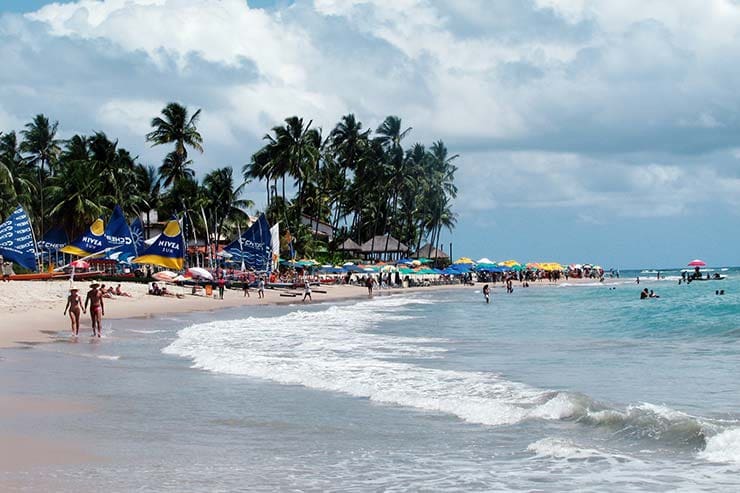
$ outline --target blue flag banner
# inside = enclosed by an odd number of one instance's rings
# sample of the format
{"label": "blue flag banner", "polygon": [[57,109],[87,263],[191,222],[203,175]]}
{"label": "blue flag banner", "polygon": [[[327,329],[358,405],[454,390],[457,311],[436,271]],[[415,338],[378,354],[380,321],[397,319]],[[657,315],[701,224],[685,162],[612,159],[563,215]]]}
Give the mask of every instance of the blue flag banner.
{"label": "blue flag banner", "polygon": [[143,252],[145,245],[144,240],[145,240],[142,220],[138,218],[131,224],[130,229],[131,233],[134,243],[134,245],[137,255]]}
{"label": "blue flag banner", "polygon": [[105,234],[105,230],[104,223],[102,218],[98,218],[91,225],[88,230],[72,242],[60,250],[61,252],[84,257],[101,252],[109,246]]}
{"label": "blue flag banner", "polygon": [[0,253],[5,259],[9,259],[26,268],[35,271],[37,270],[36,255],[36,246],[29,218],[23,208],[19,205],[6,221],[0,225]]}
{"label": "blue flag banner", "polygon": [[185,248],[184,237],[178,220],[175,219],[168,222],[162,234],[160,234],[152,244],[143,251],[141,255],[133,259],[131,263],[142,264],[149,264],[156,265],[175,270],[182,270],[184,266],[184,258]]}
{"label": "blue flag banner", "polygon": [[232,256],[232,260],[239,262],[243,261],[246,266],[256,271],[266,271],[270,269],[272,257],[270,226],[267,222],[266,218],[264,214],[259,216],[258,220],[246,231],[241,236],[225,247],[224,250]]}
{"label": "blue flag banner", "polygon": [[122,262],[128,262],[137,255],[134,242],[131,231],[120,207],[116,204],[112,215],[105,229],[105,237],[110,249],[106,254],[107,258],[113,259]]}
{"label": "blue flag banner", "polygon": [[44,234],[43,239],[37,243],[39,250],[45,254],[54,254],[63,247],[68,244],[69,240],[65,231],[61,226],[55,226]]}

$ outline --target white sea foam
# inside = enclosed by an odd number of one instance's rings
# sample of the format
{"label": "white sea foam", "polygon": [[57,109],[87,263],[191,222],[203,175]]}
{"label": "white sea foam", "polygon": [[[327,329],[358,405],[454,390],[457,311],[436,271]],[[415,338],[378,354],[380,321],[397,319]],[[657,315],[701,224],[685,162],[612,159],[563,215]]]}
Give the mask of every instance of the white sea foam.
{"label": "white sea foam", "polygon": [[636,459],[623,455],[602,451],[594,448],[582,447],[570,440],[560,438],[548,437],[530,444],[527,448],[528,451],[534,453],[536,458],[550,458],[580,461],[604,460],[612,463],[632,461]]}
{"label": "white sea foam", "polygon": [[732,428],[709,438],[706,445],[705,449],[698,454],[699,458],[712,462],[729,463],[740,463],[740,428]]}
{"label": "white sea foam", "polygon": [[144,330],[134,329],[130,329],[130,333],[131,332],[142,334],[152,334],[164,332],[164,330],[158,330],[160,329],[152,330]]}
{"label": "white sea foam", "polygon": [[195,325],[181,330],[177,339],[162,352],[192,358],[194,367],[214,372],[262,378],[285,384],[300,385],[316,389],[345,393],[377,402],[451,414],[470,422],[489,425],[513,424],[527,418],[560,419],[571,416],[576,407],[565,394],[555,394],[510,381],[492,373],[443,370],[405,362],[406,358],[428,360],[444,355],[446,339],[435,338],[395,336],[373,332],[372,328],[381,329],[389,317],[406,317],[400,308],[414,308],[414,304],[428,304],[432,301],[414,298],[389,298],[345,306],[335,306],[320,312],[297,311],[276,318],[251,318],[233,321],[221,321]]}

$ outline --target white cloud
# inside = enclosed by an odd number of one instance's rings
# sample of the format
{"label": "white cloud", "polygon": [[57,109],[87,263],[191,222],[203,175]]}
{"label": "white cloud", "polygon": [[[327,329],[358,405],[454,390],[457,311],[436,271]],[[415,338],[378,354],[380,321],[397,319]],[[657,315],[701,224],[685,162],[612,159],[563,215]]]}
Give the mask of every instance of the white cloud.
{"label": "white cloud", "polygon": [[[523,2],[408,0],[303,0],[275,9],[255,9],[243,0],[80,0],[63,4],[51,4],[25,17],[4,16],[0,25],[0,54],[15,68],[0,75],[0,125],[18,126],[36,111],[52,112],[65,126],[88,130],[102,124],[111,134],[120,131],[131,147],[141,146],[150,120],[168,100],[179,100],[204,111],[200,126],[206,140],[206,154],[200,160],[210,166],[245,163],[269,128],[295,113],[328,131],[343,113],[355,112],[367,128],[374,128],[386,114],[398,114],[413,130],[408,143],[442,138],[460,158],[460,210],[469,213],[501,208],[571,208],[582,221],[605,221],[609,216],[682,215],[704,199],[691,192],[692,177],[699,176],[717,190],[735,190],[726,150],[740,132],[736,88],[740,82],[740,69],[726,62],[740,56],[740,8],[730,0],[645,1],[539,0]],[[692,157],[720,153],[724,164],[709,163]]]}

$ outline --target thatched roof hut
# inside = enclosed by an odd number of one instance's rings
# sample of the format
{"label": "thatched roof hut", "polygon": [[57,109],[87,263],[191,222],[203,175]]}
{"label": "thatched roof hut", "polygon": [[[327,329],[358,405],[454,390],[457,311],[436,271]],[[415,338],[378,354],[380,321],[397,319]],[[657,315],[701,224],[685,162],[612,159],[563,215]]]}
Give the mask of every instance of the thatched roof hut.
{"label": "thatched roof hut", "polygon": [[433,247],[431,244],[427,244],[422,247],[416,252],[411,256],[414,258],[445,259],[450,257],[443,251]]}
{"label": "thatched roof hut", "polygon": [[389,235],[378,235],[363,243],[361,247],[361,251],[366,254],[379,253],[404,253],[409,251],[409,248],[398,240]]}
{"label": "thatched roof hut", "polygon": [[362,252],[362,247],[355,242],[350,238],[348,238],[340,245],[336,249],[337,251],[354,252]]}

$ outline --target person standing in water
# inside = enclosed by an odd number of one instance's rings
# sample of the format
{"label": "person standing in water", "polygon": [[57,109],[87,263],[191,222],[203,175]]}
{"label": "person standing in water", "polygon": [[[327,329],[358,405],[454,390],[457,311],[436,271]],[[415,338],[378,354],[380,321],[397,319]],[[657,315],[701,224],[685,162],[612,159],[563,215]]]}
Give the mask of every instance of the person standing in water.
{"label": "person standing in water", "polygon": [[312,302],[311,290],[310,283],[307,279],[304,282],[304,291],[303,302],[306,302],[307,297],[310,303],[311,302]]}
{"label": "person standing in water", "polygon": [[483,288],[483,294],[485,298],[487,304],[490,303],[490,289],[488,284],[485,284]]}
{"label": "person standing in water", "polygon": [[102,318],[104,315],[104,307],[103,296],[99,289],[99,284],[95,283],[90,285],[90,289],[87,294],[83,310],[87,310],[88,303],[90,303],[90,310],[93,332],[93,336],[101,337],[102,325]]}
{"label": "person standing in water", "polygon": [[77,288],[72,288],[68,297],[66,306],[64,312],[66,316],[68,309],[70,318],[72,332],[74,336],[78,335],[79,331],[81,312],[86,312],[82,306],[82,301]]}

